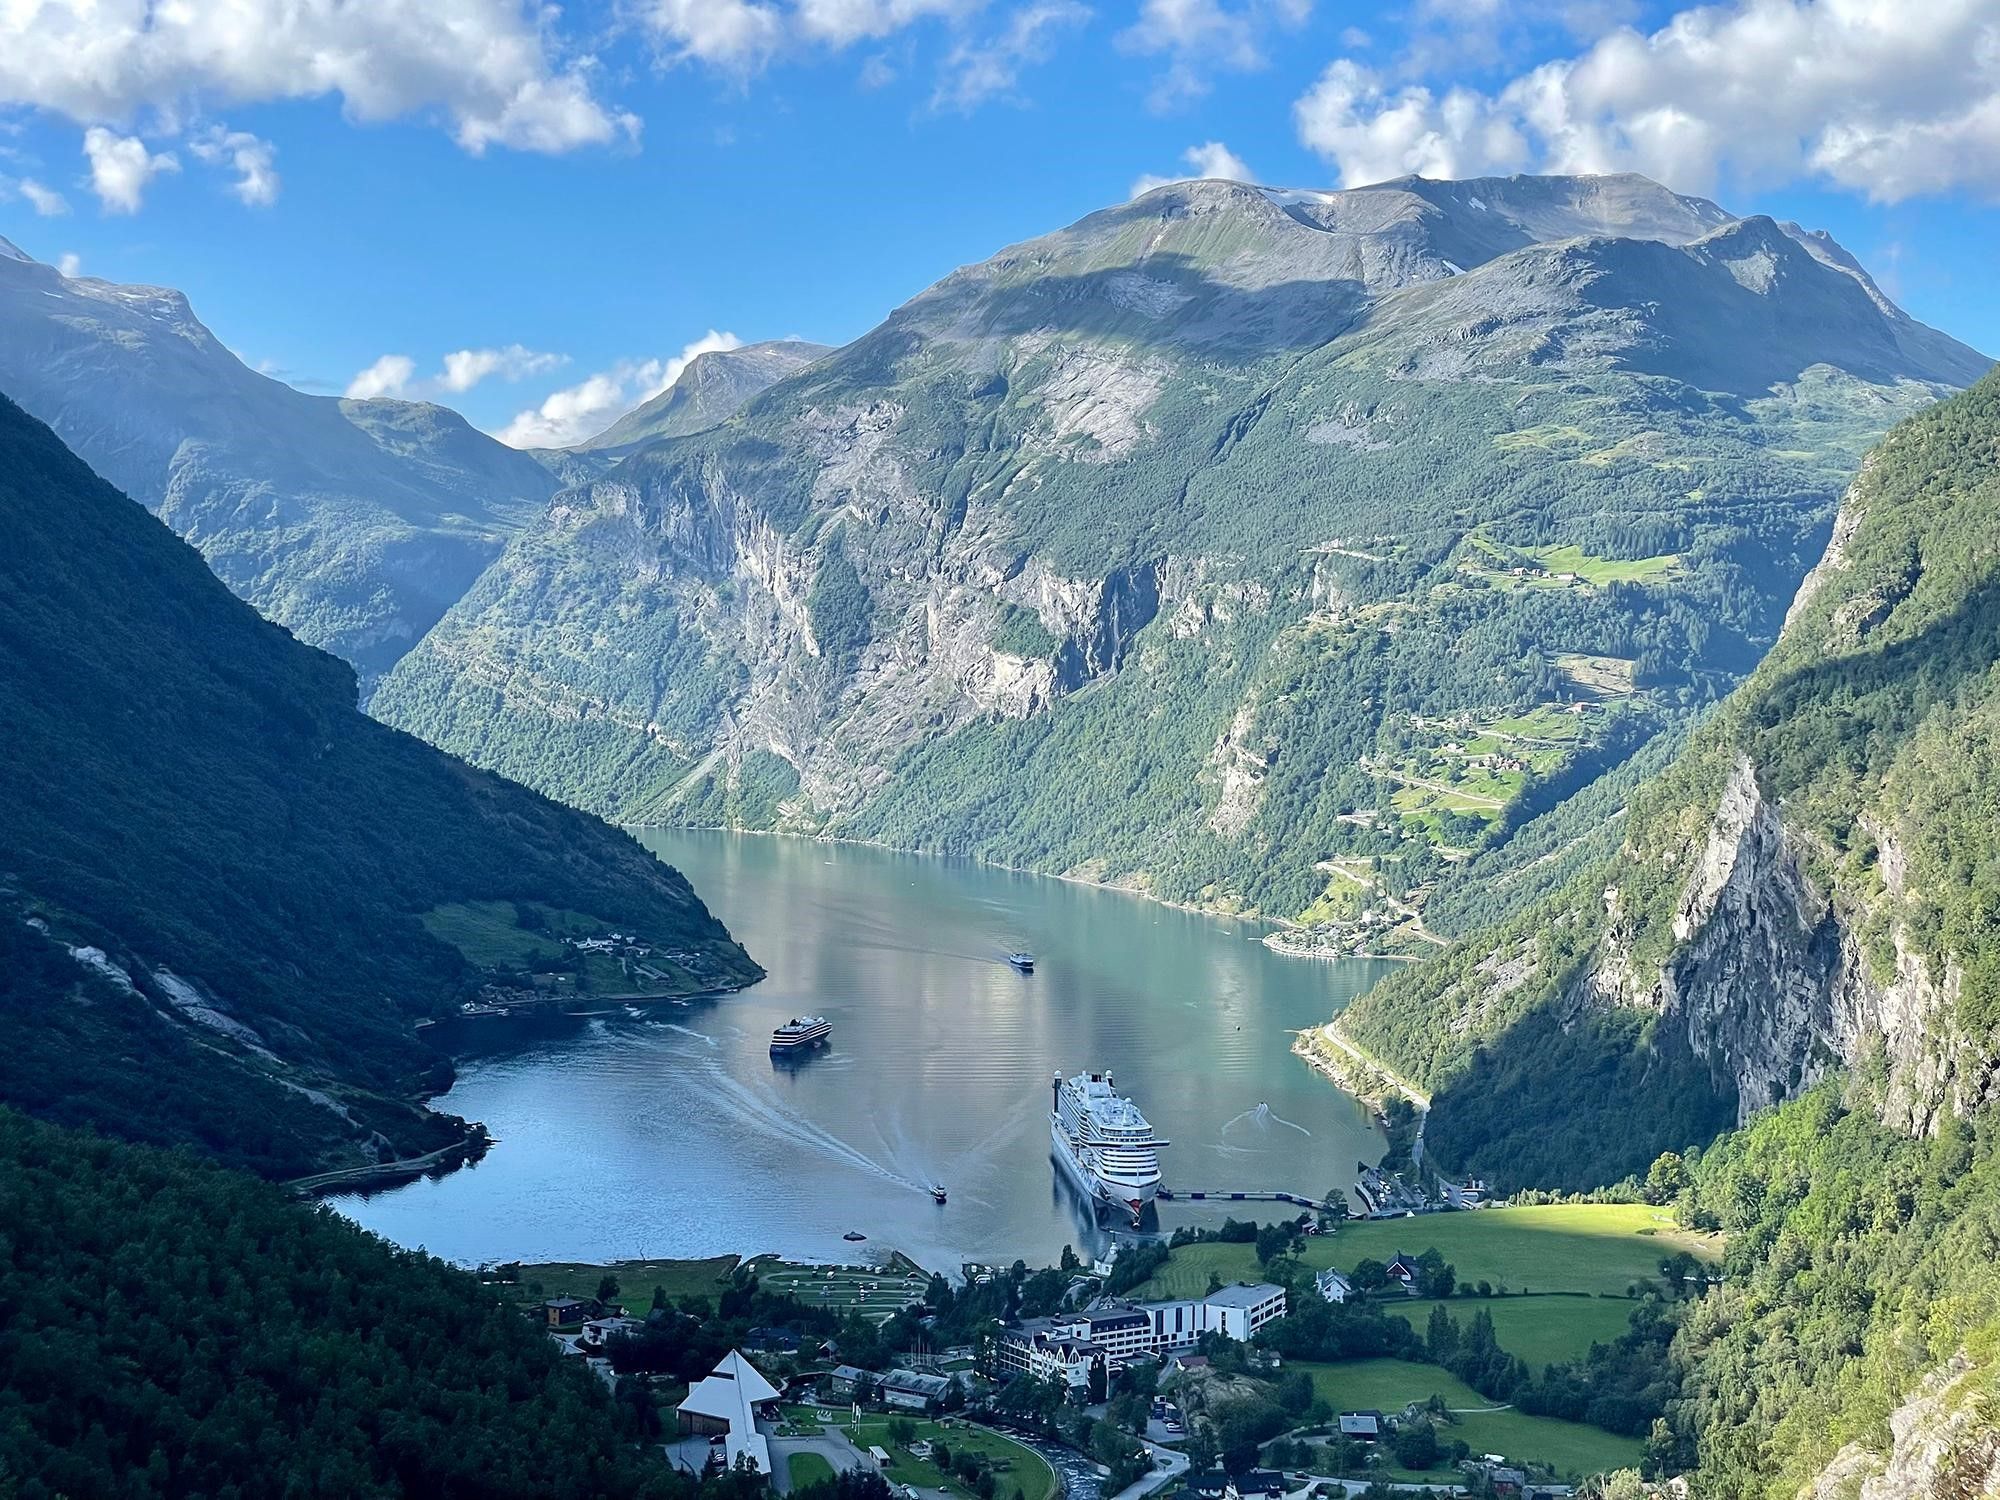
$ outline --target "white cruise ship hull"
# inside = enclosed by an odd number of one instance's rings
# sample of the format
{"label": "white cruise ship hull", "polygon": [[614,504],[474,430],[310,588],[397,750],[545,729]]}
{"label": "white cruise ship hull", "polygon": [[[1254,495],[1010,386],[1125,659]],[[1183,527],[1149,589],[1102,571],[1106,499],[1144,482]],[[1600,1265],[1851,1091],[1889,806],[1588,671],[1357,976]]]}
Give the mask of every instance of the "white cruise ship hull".
{"label": "white cruise ship hull", "polygon": [[1155,1200],[1159,1183],[1157,1177],[1148,1182],[1123,1182],[1109,1179],[1082,1163],[1064,1132],[1060,1119],[1051,1116],[1052,1154],[1065,1172],[1082,1192],[1094,1203],[1129,1214],[1135,1221],[1143,1215],[1145,1208]]}

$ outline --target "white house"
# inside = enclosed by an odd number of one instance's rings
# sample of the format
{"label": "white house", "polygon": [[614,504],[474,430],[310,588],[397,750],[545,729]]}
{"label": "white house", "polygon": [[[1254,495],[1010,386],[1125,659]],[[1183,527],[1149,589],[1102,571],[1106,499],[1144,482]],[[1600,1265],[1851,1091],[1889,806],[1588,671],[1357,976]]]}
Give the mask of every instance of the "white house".
{"label": "white house", "polygon": [[1352,1295],[1354,1289],[1350,1280],[1338,1270],[1328,1269],[1318,1273],[1315,1278],[1315,1285],[1320,1295],[1328,1302],[1343,1303]]}

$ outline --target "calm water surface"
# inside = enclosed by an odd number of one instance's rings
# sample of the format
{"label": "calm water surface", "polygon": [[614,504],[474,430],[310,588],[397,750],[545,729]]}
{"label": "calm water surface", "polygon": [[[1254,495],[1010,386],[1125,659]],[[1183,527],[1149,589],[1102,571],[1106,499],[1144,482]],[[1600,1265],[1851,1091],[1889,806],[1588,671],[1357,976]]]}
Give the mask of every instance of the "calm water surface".
{"label": "calm water surface", "polygon": [[[967,1260],[1052,1263],[1064,1243],[1102,1244],[1086,1208],[1050,1162],[1047,1117],[1052,1072],[1109,1067],[1167,1140],[1162,1175],[1178,1189],[1327,1191],[1381,1150],[1366,1113],[1289,1053],[1290,1032],[1326,1020],[1388,969],[1386,963],[1284,960],[1257,943],[1258,929],[1172,910],[1115,892],[956,861],[767,837],[661,830],[644,841],[684,873],[770,976],[745,993],[604,1024],[501,1056],[467,1060],[439,1107],[484,1122],[501,1143],[478,1165],[388,1191],[333,1200],[363,1226],[459,1262],[685,1256],[772,1250],[806,1259],[853,1259],[894,1248],[946,1271]],[[798,1013],[824,1013],[834,1026],[830,1049],[801,1062],[774,1063],[767,1051],[771,1028]],[[1219,1219],[1221,1210],[1163,1203],[1160,1227]],[[999,955],[1017,945],[1037,954],[1038,972],[1020,976]],[[949,1205],[937,1207],[924,1189],[934,1179],[949,1188]]]}

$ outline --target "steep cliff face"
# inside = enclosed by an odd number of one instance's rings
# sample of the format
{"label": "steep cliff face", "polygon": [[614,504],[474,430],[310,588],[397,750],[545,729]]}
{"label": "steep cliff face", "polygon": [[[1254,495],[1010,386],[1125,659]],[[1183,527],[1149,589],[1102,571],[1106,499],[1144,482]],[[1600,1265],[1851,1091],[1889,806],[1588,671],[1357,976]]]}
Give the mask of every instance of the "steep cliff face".
{"label": "steep cliff face", "polygon": [[[1756,768],[1747,756],[1737,757],[1671,917],[1672,955],[1647,984],[1630,961],[1638,924],[1621,919],[1615,886],[1606,892],[1612,916],[1584,985],[1595,1004],[1638,1006],[1664,1015],[1737,1098],[1742,1119],[1879,1050],[1889,1075],[1885,1119],[1899,1128],[1929,1133],[1944,1111],[1965,1115],[1996,1095],[1996,1059],[1959,1021],[1965,970],[1950,953],[1934,966],[1915,950],[1909,930],[1893,912],[1909,899],[1892,829],[1874,828],[1883,876],[1879,910],[1869,892],[1807,874],[1829,869],[1828,851],[1810,829],[1791,824],[1758,784]],[[1889,953],[1869,953],[1863,934],[1879,923],[1887,926]]]}
{"label": "steep cliff face", "polygon": [[1174,899],[1295,916],[1325,892],[1324,857],[1350,851],[1418,883],[1467,847],[1502,841],[1533,786],[1587,782],[1748,668],[1768,643],[1860,454],[1888,419],[1967,379],[1984,363],[1888,307],[1860,276],[1779,229],[1633,178],[1547,178],[1301,193],[1209,181],[1166,188],[953,273],[858,340],[769,387],[719,427],[647,446],[558,498],[386,683],[374,709],[389,721],[590,808],[632,820],[754,819],[1139,884]]}
{"label": "steep cliff face", "polygon": [[1810,1500],[1972,1500],[2000,1493],[2000,1404],[1996,1404],[1989,1375],[1961,1353],[1930,1376],[1889,1418],[1893,1444],[1885,1455],[1857,1442],[1845,1446],[1811,1486]]}
{"label": "steep cliff face", "polygon": [[[1880,1116],[1895,1128],[1923,1135],[2000,1097],[2000,752],[2000,376],[1897,428],[1871,459],[1848,496],[1825,559],[1802,587],[1778,647],[1665,774],[1638,797],[1619,854],[1518,923],[1470,938],[1429,972],[1400,976],[1360,1001],[1342,1023],[1391,1062],[1439,1089],[1432,1143],[1478,1152],[1484,1111],[1467,1094],[1534,1017],[1554,1017],[1573,1031],[1599,1017],[1638,1017],[1647,1049],[1685,1051],[1742,1119],[1846,1067],[1881,1068]],[[1637,1167],[1659,1142],[1638,1131],[1627,1149],[1586,1153],[1599,1179]],[[1551,1108],[1566,1085],[1544,1083]]]}

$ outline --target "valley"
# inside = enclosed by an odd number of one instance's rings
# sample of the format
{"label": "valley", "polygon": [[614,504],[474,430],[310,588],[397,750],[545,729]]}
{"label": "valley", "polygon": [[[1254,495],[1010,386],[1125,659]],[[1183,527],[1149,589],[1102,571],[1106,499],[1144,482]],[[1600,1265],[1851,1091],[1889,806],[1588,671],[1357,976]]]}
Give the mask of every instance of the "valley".
{"label": "valley", "polygon": [[[1379,1494],[1382,1485],[1702,1500],[1964,1500],[2000,1485],[2000,760],[2000,380],[1982,354],[1909,317],[1832,237],[1626,175],[1390,179],[1331,191],[1147,178],[1130,199],[965,263],[841,346],[721,333],[582,376],[486,432],[435,400],[565,363],[525,344],[376,358],[337,397],[234,352],[174,289],[105,280],[0,244],[0,702],[16,794],[0,805],[1,1494],[471,1494],[891,1500],[891,1480],[957,1500]],[[132,137],[119,160],[171,178],[182,166]],[[120,169],[95,135],[93,186]]]}

